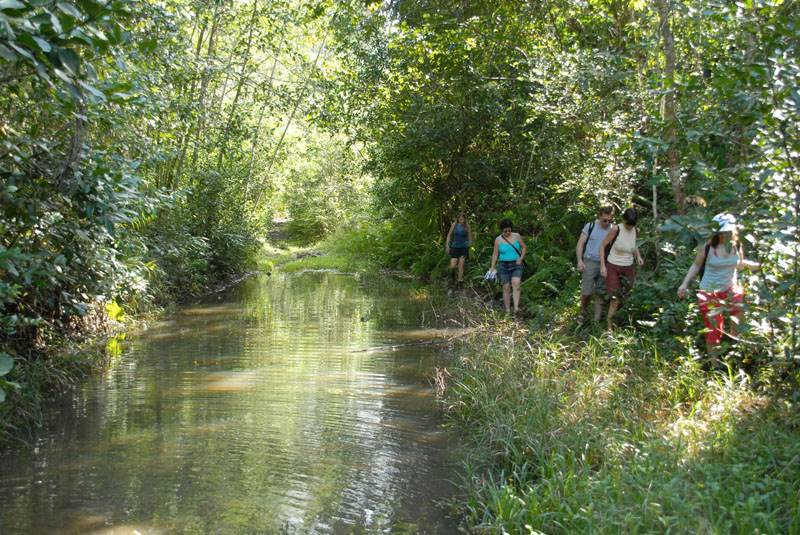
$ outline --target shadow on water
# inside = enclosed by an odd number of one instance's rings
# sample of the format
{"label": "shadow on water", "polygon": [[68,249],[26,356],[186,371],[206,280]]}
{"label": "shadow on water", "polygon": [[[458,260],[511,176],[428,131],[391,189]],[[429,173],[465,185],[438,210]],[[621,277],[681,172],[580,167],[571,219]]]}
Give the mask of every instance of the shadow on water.
{"label": "shadow on water", "polygon": [[54,406],[32,450],[7,452],[0,462],[0,534],[103,534],[388,533],[458,533],[457,526],[438,503],[454,494],[455,467],[449,453],[455,446],[441,427],[436,396],[424,378],[425,369],[438,358],[439,346],[429,345],[362,351],[441,336],[421,323],[426,302],[410,298],[413,281],[355,278],[331,272],[252,278],[223,294],[185,309],[174,317],[128,337],[113,367]]}

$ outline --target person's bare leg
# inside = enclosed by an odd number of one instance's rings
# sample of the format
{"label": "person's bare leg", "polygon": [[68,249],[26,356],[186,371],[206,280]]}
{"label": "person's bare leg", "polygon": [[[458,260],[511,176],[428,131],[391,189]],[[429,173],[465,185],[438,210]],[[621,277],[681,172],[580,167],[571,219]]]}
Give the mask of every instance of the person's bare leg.
{"label": "person's bare leg", "polygon": [[719,350],[719,343],[710,341],[706,338],[706,343],[707,353],[710,359],[711,364],[714,369],[720,367]]}
{"label": "person's bare leg", "polygon": [[465,262],[466,257],[463,256],[458,259],[458,281],[459,283],[463,281],[464,268]]}
{"label": "person's bare leg", "polygon": [[591,298],[591,295],[581,295],[580,298],[580,304],[581,314],[585,315],[587,314],[588,304]]}
{"label": "person's bare leg", "polygon": [[512,278],[513,296],[514,313],[516,314],[519,310],[520,292],[521,294],[520,288],[521,278]]}
{"label": "person's bare leg", "polygon": [[594,301],[594,319],[597,323],[600,319],[602,314],[603,302],[604,300],[602,295],[596,293]]}
{"label": "person's bare leg", "polygon": [[455,270],[457,266],[458,260],[457,258],[450,258],[449,275],[449,283],[448,283],[451,287],[455,286],[455,276],[456,274]]}
{"label": "person's bare leg", "polygon": [[506,313],[511,313],[510,304],[511,297],[510,294],[510,289],[511,283],[503,283],[503,299]]}
{"label": "person's bare leg", "polygon": [[619,306],[619,302],[616,298],[612,298],[609,303],[609,308],[607,318],[607,329],[610,330],[612,329],[612,318],[616,312]]}

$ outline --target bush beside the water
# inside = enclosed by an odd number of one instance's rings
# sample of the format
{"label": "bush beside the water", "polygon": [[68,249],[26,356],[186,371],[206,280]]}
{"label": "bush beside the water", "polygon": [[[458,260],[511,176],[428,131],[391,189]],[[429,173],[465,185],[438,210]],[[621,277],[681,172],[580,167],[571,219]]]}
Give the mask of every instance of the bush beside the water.
{"label": "bush beside the water", "polygon": [[745,374],[711,375],[695,360],[662,353],[656,340],[628,330],[579,342],[545,334],[531,334],[502,322],[493,323],[461,342],[446,391],[449,417],[470,441],[468,457],[464,460],[465,508],[469,526],[478,533],[692,533],[800,533],[800,430],[796,404],[759,395],[750,385]]}

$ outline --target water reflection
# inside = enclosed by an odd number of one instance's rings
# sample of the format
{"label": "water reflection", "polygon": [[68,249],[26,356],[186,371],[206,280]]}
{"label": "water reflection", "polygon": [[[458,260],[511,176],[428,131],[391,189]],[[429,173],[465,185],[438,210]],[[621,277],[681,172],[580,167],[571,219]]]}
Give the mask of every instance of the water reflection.
{"label": "water reflection", "polygon": [[128,339],[115,367],[71,396],[46,425],[32,452],[8,452],[0,464],[0,530],[3,534],[200,533],[384,533],[389,532],[456,533],[455,525],[435,503],[454,492],[446,481],[454,479],[448,439],[439,426],[434,395],[422,376],[438,351],[434,345],[402,346],[391,350],[362,350],[437,337],[420,324],[426,302],[409,298],[414,289],[409,281],[364,280],[331,273],[308,273],[293,277],[277,275],[250,279],[219,299],[183,310],[177,317]]}

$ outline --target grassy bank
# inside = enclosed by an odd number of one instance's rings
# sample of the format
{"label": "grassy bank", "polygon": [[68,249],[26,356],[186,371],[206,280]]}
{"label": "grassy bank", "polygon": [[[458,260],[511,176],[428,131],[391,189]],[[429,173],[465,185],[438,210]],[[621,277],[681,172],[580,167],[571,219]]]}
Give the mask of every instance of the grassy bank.
{"label": "grassy bank", "polygon": [[558,334],[536,332],[488,316],[482,328],[459,343],[456,359],[446,374],[446,394],[451,421],[469,440],[465,464],[463,509],[474,532],[522,534],[627,533],[743,534],[762,533],[800,533],[800,417],[795,403],[758,393],[741,373],[714,374],[704,370],[699,361],[659,351],[659,341],[640,332],[626,331],[590,336],[581,341]]}

